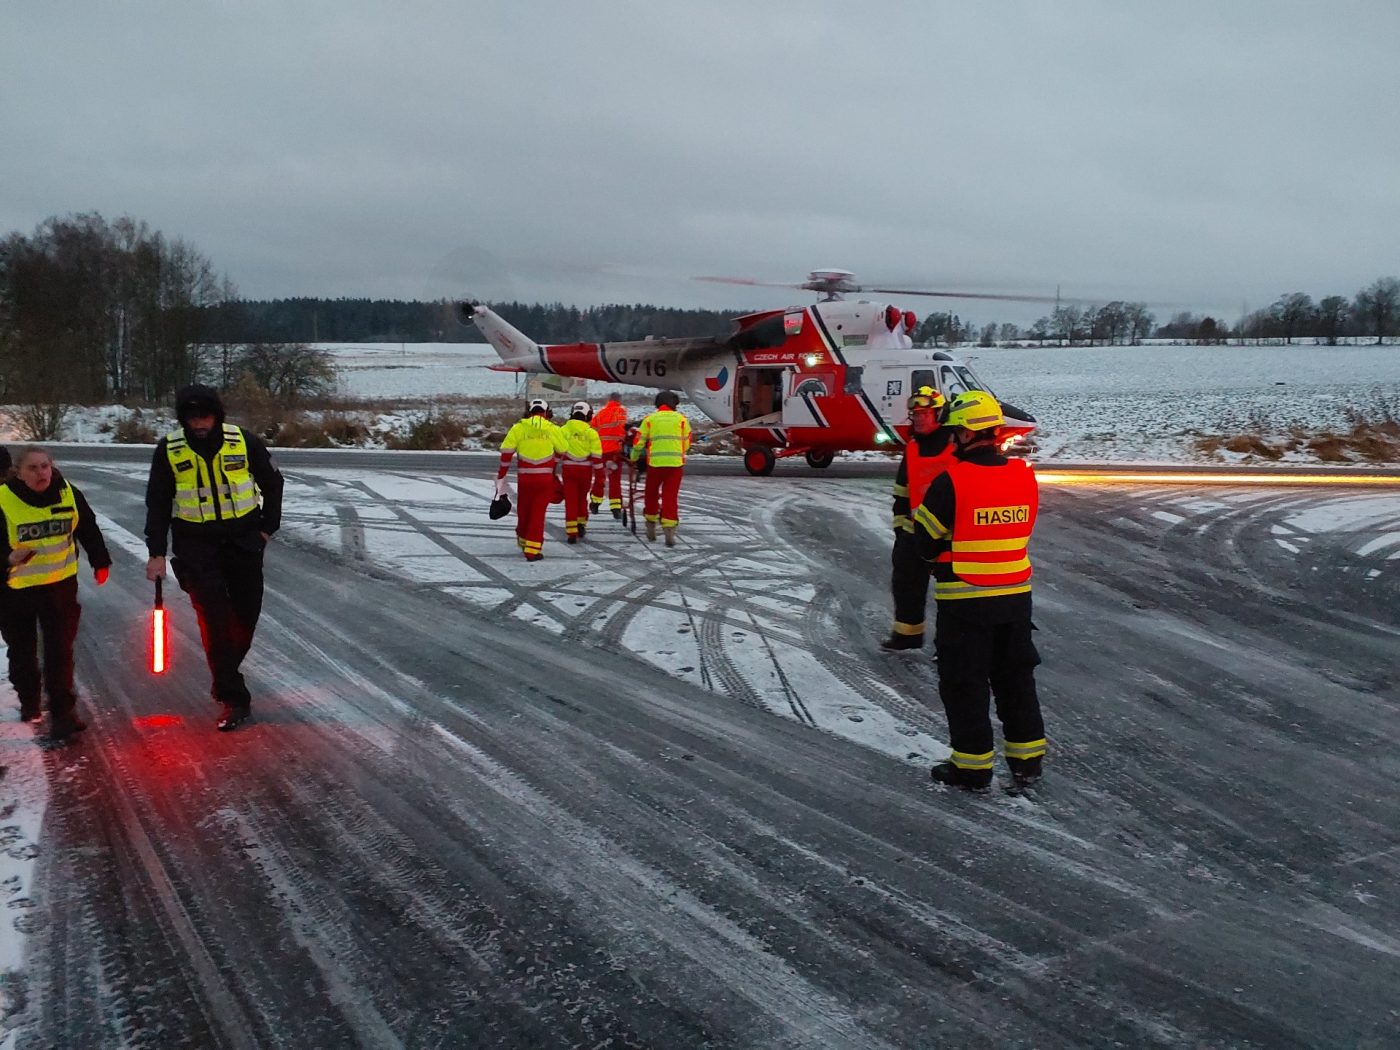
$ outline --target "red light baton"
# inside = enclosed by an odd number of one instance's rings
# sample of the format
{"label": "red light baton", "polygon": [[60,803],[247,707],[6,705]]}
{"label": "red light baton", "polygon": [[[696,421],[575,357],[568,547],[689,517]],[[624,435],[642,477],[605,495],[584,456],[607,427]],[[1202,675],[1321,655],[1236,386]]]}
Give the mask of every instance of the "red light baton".
{"label": "red light baton", "polygon": [[163,577],[158,577],[155,581],[155,596],[152,617],[152,664],[151,669],[154,674],[163,674],[167,668],[167,635],[165,613],[163,602]]}

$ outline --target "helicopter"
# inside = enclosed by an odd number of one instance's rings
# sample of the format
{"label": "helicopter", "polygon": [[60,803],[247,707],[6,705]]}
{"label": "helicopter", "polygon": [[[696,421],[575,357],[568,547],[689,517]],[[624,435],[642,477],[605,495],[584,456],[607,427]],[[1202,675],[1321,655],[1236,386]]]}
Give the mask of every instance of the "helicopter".
{"label": "helicopter", "polygon": [[[971,369],[946,351],[914,348],[912,335],[919,321],[914,312],[880,302],[844,297],[861,293],[1052,302],[1042,297],[865,288],[850,270],[812,270],[804,283],[774,285],[741,278],[698,278],[717,282],[799,288],[816,292],[822,297],[817,303],[754,312],[734,318],[732,331],[720,337],[659,338],[609,343],[537,344],[482,303],[469,300],[458,303],[461,321],[476,325],[502,360],[493,370],[539,373],[662,389],[679,389],[719,427],[696,440],[731,433],[742,442],[744,468],[755,477],[771,475],[778,459],[801,455],[812,468],[828,468],[839,451],[898,450],[909,438],[908,396],[922,386],[934,387],[950,399],[967,389],[991,390]],[[1034,429],[1035,421],[1008,412],[1002,441],[1010,443]]]}

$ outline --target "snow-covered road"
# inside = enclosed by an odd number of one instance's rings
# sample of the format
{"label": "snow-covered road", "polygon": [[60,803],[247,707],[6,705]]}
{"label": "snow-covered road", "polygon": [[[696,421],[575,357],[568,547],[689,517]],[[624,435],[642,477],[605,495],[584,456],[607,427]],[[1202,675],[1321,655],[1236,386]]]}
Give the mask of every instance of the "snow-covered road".
{"label": "snow-covered road", "polygon": [[887,618],[887,477],[693,477],[686,482],[680,547],[668,552],[600,521],[584,545],[565,547],[555,519],[541,564],[521,561],[508,524],[487,521],[489,458],[438,471],[289,466],[287,527],[269,555],[269,603],[250,665],[259,719],[244,733],[217,735],[190,609],[175,601],[176,670],[159,680],[142,673],[147,585],[140,580],[141,464],[62,462],[105,518],[118,562],[107,588],[85,588],[79,671],[93,727],[78,746],[42,754],[18,725],[0,739],[23,808],[6,848],[17,858],[9,905],[27,953],[3,987],[18,1046],[753,1046],[1383,1045],[1400,1021],[1400,922],[1387,902],[1400,874],[1394,715],[1400,696],[1400,494],[1392,491],[1134,488],[1049,488],[1033,551],[1052,771],[1037,799],[963,796],[929,786],[925,767],[945,751],[929,657],[879,653]]}

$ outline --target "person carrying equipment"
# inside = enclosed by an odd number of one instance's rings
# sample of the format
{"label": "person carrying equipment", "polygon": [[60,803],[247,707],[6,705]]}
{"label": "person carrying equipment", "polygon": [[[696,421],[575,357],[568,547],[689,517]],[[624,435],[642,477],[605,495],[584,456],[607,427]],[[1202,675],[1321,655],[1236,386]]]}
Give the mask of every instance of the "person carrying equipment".
{"label": "person carrying equipment", "polygon": [[280,524],[284,481],[262,440],[247,430],[226,422],[224,406],[216,389],[193,384],[176,392],[176,412],[180,427],[164,436],[155,448],[146,490],[147,579],[153,582],[165,575],[167,538],[174,552],[171,567],[180,587],[188,593],[195,610],[212,681],[211,696],[224,707],[215,728],[225,732],[235,730],[250,718],[251,697],[240,668],[250,648],[264,599],[264,551]]}
{"label": "person carrying equipment", "polygon": [[631,459],[634,464],[645,458],[647,472],[644,499],[644,515],[648,540],[655,541],[658,522],[664,531],[666,546],[673,547],[679,522],[678,499],[686,456],[691,442],[691,431],[688,419],[677,410],[680,398],[674,391],[660,391],[655,398],[656,410],[641,422],[631,452]]}
{"label": "person carrying equipment", "polygon": [[604,406],[591,416],[590,424],[597,433],[601,442],[603,470],[595,475],[590,498],[591,509],[597,512],[606,493],[613,518],[619,519],[623,518],[622,508],[621,469],[623,455],[622,445],[627,424],[627,411],[618,401],[616,395],[610,395]]}
{"label": "person carrying equipment", "polygon": [[526,416],[512,426],[502,443],[497,479],[506,479],[514,456],[520,456],[516,468],[518,491],[516,541],[528,562],[542,560],[545,518],[556,489],[558,457],[567,452],[568,444],[561,430],[547,418],[549,407],[542,398],[529,401]]}

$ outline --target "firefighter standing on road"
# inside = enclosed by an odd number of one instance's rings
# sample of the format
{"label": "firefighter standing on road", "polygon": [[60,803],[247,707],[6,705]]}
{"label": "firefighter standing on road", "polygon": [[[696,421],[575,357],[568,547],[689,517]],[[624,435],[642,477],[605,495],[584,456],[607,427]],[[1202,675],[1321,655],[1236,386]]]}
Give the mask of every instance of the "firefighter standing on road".
{"label": "firefighter standing on road", "polygon": [[945,404],[945,397],[933,387],[921,386],[908,400],[911,433],[894,483],[892,512],[894,533],[891,580],[894,618],[890,636],[880,643],[887,652],[922,648],[925,640],[925,615],[929,585],[928,568],[920,554],[910,510],[919,506],[932,479],[943,471],[952,457],[952,438],[950,430],[940,427],[940,413]]}
{"label": "firefighter standing on road", "polygon": [[562,472],[567,543],[573,544],[585,537],[589,513],[589,488],[602,477],[602,451],[599,433],[588,423],[593,412],[587,402],[581,401],[573,405],[571,417],[561,428],[568,447],[563,459]]}
{"label": "firefighter standing on road", "polygon": [[263,568],[266,545],[280,526],[283,480],[263,442],[247,430],[226,422],[224,407],[216,390],[205,385],[190,385],[177,392],[176,413],[181,426],[161,439],[155,448],[146,493],[147,579],[153,581],[166,575],[167,533],[173,549],[172,569],[179,586],[188,593],[197,616],[212,683],[212,698],[224,706],[216,727],[224,732],[235,730],[250,718],[251,695],[239,668],[251,645],[261,611],[264,591]]}
{"label": "firefighter standing on road", "polygon": [[977,389],[956,396],[949,404],[944,426],[953,432],[956,453],[944,472],[934,478],[914,516],[920,548],[933,573],[937,613],[935,643],[941,696],[949,727],[951,759],[932,767],[934,781],[972,791],[988,790],[993,776],[994,739],[989,710],[992,695],[1003,730],[1006,763],[1018,788],[1038,781],[1046,748],[1045,731],[1033,674],[1040,660],[1032,639],[1031,567],[1027,550],[1038,512],[1038,483],[1028,462],[1002,456],[996,441],[1005,416],[993,396]]}
{"label": "firefighter standing on road", "polygon": [[664,531],[666,545],[673,548],[679,520],[678,499],[686,454],[690,446],[691,432],[688,419],[677,410],[680,398],[674,391],[660,391],[655,398],[656,411],[646,417],[640,425],[631,453],[633,464],[645,457],[647,470],[644,500],[644,515],[648,540],[655,541],[658,522]]}
{"label": "firefighter standing on road", "polygon": [[622,444],[627,425],[627,411],[612,394],[605,405],[591,416],[590,424],[597,433],[601,442],[603,470],[595,476],[590,498],[591,510],[598,511],[606,492],[612,516],[616,519],[622,518],[622,499],[621,478]]}
{"label": "firefighter standing on road", "polygon": [[[98,585],[107,581],[111,559],[90,507],[79,490],[61,477],[44,448],[29,445],[20,451],[15,477],[0,482],[0,554],[7,569],[3,602],[3,636],[8,648],[9,678],[21,703],[21,721],[32,722],[39,718],[41,686],[49,699],[49,741],[58,744],[87,727],[76,711],[73,650],[81,613],[78,597],[78,543],[84,548]],[[41,679],[38,646],[42,634],[43,668]]]}
{"label": "firefighter standing on road", "polygon": [[516,469],[518,488],[517,521],[517,542],[527,561],[542,560],[545,518],[559,481],[558,470],[559,457],[568,452],[568,444],[560,428],[547,418],[549,407],[543,399],[534,399],[529,402],[526,416],[511,427],[502,444],[497,480],[507,477],[513,457],[519,457]]}

